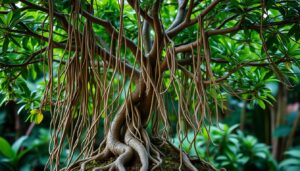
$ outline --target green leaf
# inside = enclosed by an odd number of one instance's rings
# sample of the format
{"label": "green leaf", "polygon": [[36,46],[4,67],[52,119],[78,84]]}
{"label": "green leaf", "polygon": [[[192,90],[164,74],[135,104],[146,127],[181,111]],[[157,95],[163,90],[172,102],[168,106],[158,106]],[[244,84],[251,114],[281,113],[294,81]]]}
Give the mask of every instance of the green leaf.
{"label": "green leaf", "polygon": [[18,109],[17,114],[19,115],[26,106],[27,105],[23,105]]}
{"label": "green leaf", "polygon": [[266,107],[265,104],[263,100],[258,99],[258,105],[263,109],[267,108]]}
{"label": "green leaf", "polygon": [[298,159],[290,158],[288,159],[287,159],[280,163],[279,167],[289,166],[294,165],[300,166],[300,160]]}
{"label": "green leaf", "polygon": [[286,152],[285,151],[285,155],[291,156],[292,157],[299,158],[300,160],[300,150],[298,150],[292,149],[294,150],[290,150]]}
{"label": "green leaf", "polygon": [[267,158],[267,155],[263,152],[259,152],[254,155],[257,157],[263,159]]}
{"label": "green leaf", "polygon": [[274,72],[270,71],[266,73],[263,78],[264,80],[268,80],[272,75],[273,77],[273,73]]}
{"label": "green leaf", "polygon": [[19,138],[18,139],[18,140],[14,142],[14,145],[13,143],[12,148],[16,155],[18,151],[23,143],[28,137],[27,136],[23,136]]}
{"label": "green leaf", "polygon": [[4,138],[0,137],[0,154],[1,154],[10,159],[11,160],[15,160],[13,159],[17,156],[16,155],[11,146]]}
{"label": "green leaf", "polygon": [[9,24],[13,17],[13,11],[11,11],[6,15],[5,20],[4,22],[7,27],[9,27]]}
{"label": "green leaf", "polygon": [[28,37],[24,37],[22,40],[22,47],[25,49],[30,49],[28,48],[28,44],[29,38]]}
{"label": "green leaf", "polygon": [[267,49],[268,48],[272,48],[274,44],[278,44],[278,40],[276,36],[273,34],[266,40]]}
{"label": "green leaf", "polygon": [[297,42],[300,38],[300,32],[299,34],[300,26],[299,24],[298,24],[294,24],[293,27],[292,26],[288,33],[289,36],[294,36]]}
{"label": "green leaf", "polygon": [[31,92],[28,87],[26,83],[26,80],[22,79],[18,79],[17,82],[18,87],[21,89],[22,93],[23,94],[27,97],[29,97]]}
{"label": "green leaf", "polygon": [[8,100],[7,96],[3,95],[0,95],[0,107]]}
{"label": "green leaf", "polygon": [[28,153],[31,149],[30,148],[28,149],[23,150],[17,154],[16,162],[17,161],[19,161],[24,155]]}
{"label": "green leaf", "polygon": [[239,127],[239,124],[234,124],[236,125],[231,126],[228,131],[230,133],[234,130]]}
{"label": "green leaf", "polygon": [[2,48],[2,52],[5,53],[7,52],[9,41],[8,37],[5,37]]}
{"label": "green leaf", "polygon": [[10,40],[16,45],[19,47],[21,47],[17,40],[15,40],[13,36],[9,36]]}

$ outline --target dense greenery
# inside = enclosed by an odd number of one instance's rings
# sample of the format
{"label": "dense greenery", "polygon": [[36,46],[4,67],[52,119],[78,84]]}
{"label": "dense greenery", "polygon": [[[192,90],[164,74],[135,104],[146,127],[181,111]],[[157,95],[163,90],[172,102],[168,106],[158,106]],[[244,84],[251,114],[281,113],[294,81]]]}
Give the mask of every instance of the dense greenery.
{"label": "dense greenery", "polygon": [[[220,127],[211,127],[209,132],[203,127],[203,134],[197,134],[195,146],[193,144],[191,145],[189,141],[192,141],[193,133],[189,134],[187,139],[183,142],[182,147],[185,151],[187,151],[190,155],[197,156],[204,158],[208,161],[212,162],[216,167],[221,168],[225,168],[232,171],[239,170],[266,170],[273,171],[277,170],[277,166],[268,148],[265,144],[259,143],[255,137],[249,135],[245,135],[240,130],[236,131],[235,130],[239,125],[234,125],[230,127],[226,125],[221,124]],[[175,139],[175,144],[179,144],[177,139]],[[232,132],[235,131],[236,133]]]}
{"label": "dense greenery", "polygon": [[[0,0],[0,106],[7,107],[0,114],[0,152],[1,158],[0,166],[13,170],[18,168],[31,169],[45,166],[51,170],[82,168],[83,170],[91,164],[94,168],[125,170],[128,164],[136,163],[141,171],[161,167],[163,155],[152,142],[152,138],[158,138],[165,141],[175,140],[182,164],[189,170],[198,170],[186,154],[195,155],[219,168],[225,167],[229,170],[253,169],[270,170],[286,170],[299,168],[299,159],[294,148],[284,153],[288,149],[296,144],[299,119],[298,109],[287,117],[288,89],[292,89],[298,82],[300,51],[300,2],[296,0],[285,1],[281,0],[152,0],[71,0],[56,1],[24,0]],[[222,125],[218,127],[207,127],[222,120],[231,125],[239,124],[241,130],[235,132],[236,126]],[[49,146],[50,157],[45,151],[45,146]],[[107,165],[94,166],[97,161]],[[285,153],[287,158],[278,165],[283,158]],[[238,113],[238,119],[234,120],[235,113]],[[249,132],[258,137],[250,136]],[[111,156],[113,161],[107,161]],[[256,123],[257,127],[250,126]]]}

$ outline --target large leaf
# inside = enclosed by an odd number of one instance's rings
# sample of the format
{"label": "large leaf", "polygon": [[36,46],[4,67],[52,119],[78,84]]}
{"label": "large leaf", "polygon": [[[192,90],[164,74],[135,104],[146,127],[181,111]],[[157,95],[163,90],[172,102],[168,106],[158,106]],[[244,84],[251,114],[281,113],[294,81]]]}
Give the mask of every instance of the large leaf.
{"label": "large leaf", "polygon": [[16,141],[14,143],[12,146],[12,148],[16,155],[18,151],[23,143],[28,137],[27,136],[23,136],[21,137]]}
{"label": "large leaf", "polygon": [[284,125],[277,127],[274,132],[273,135],[275,137],[283,137],[287,136],[290,132],[291,131],[291,127]]}
{"label": "large leaf", "polygon": [[296,158],[300,159],[300,150],[299,150],[294,149],[290,150],[284,153],[287,155],[295,158]]}
{"label": "large leaf", "polygon": [[295,165],[300,167],[300,159],[288,158],[290,159],[287,159],[281,162],[279,166],[280,167],[290,166]]}
{"label": "large leaf", "polygon": [[13,150],[11,146],[4,138],[0,137],[0,154],[1,154],[6,157],[10,159],[10,160],[14,160],[15,156],[16,158],[16,154]]}

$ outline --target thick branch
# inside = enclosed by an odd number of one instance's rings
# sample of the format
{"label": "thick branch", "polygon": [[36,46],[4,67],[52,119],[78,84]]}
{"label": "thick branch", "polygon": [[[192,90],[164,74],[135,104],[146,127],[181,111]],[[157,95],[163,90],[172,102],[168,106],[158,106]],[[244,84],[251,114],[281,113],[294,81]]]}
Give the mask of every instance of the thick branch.
{"label": "thick branch", "polygon": [[132,0],[127,0],[129,4],[136,12],[137,13],[141,15],[152,27],[153,25],[153,18],[148,15],[147,12],[140,8],[138,4],[138,1]]}
{"label": "thick branch", "polygon": [[[172,29],[182,22],[185,17],[186,11],[186,7],[188,0],[178,0],[178,8],[176,16],[174,20],[167,30],[168,31]],[[191,4],[194,1],[192,0]]]}
{"label": "thick branch", "polygon": [[158,56],[156,55],[160,54],[161,51],[163,47],[164,41],[162,40],[164,36],[164,29],[161,22],[159,16],[160,18],[159,13],[161,5],[161,0],[156,0],[153,7],[152,6],[153,23],[153,27],[155,34],[153,45],[149,55],[150,60],[153,64],[158,58]]}
{"label": "thick branch", "polygon": [[[19,0],[23,3],[29,6],[27,7],[29,8],[34,9],[47,13],[50,11],[48,9],[32,3],[28,1],[24,0]],[[62,25],[65,29],[68,29],[69,24],[64,15],[59,13],[55,11],[54,10],[53,15],[57,18],[58,18]]]}
{"label": "thick branch", "polygon": [[195,18],[191,20],[184,20],[184,22],[183,22],[173,29],[167,32],[168,37],[172,38],[173,37],[179,33],[179,32],[188,27],[196,23],[197,23],[198,19],[201,18],[202,18],[208,14],[216,5],[222,1],[224,0],[216,0],[214,1],[202,11],[200,15]]}

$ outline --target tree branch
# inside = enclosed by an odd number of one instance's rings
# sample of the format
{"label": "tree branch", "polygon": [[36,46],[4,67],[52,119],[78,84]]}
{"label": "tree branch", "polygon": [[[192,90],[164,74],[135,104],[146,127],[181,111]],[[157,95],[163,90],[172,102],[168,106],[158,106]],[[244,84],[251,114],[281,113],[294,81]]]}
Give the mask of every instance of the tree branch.
{"label": "tree branch", "polygon": [[153,62],[157,60],[158,58],[157,54],[160,53],[163,47],[164,41],[163,42],[164,36],[164,29],[159,17],[160,8],[161,6],[161,1],[163,0],[156,0],[152,8],[153,23],[153,27],[155,34],[154,40],[152,48],[149,53],[149,58],[151,62]]}
{"label": "tree branch", "polygon": [[[19,0],[23,3],[29,6],[29,8],[38,10],[44,12],[48,14],[49,10],[48,9],[35,4],[25,0]],[[53,15],[57,18],[58,18],[62,25],[65,29],[68,29],[69,24],[64,15],[55,11],[54,10]]]}
{"label": "tree branch", "polygon": [[[185,16],[186,12],[186,7],[188,0],[178,0],[178,8],[176,16],[174,20],[167,30],[165,31],[168,31],[172,29],[182,22]],[[191,4],[193,1],[194,0],[191,0]]]}
{"label": "tree branch", "polygon": [[196,23],[197,23],[197,22],[200,17],[202,18],[208,14],[216,5],[222,1],[224,0],[216,0],[214,1],[201,12],[201,14],[200,14],[195,18],[191,20],[184,20],[184,22],[183,22],[173,29],[172,29],[167,32],[167,36],[171,38],[175,36],[181,31],[186,28]]}
{"label": "tree branch", "polygon": [[145,20],[143,23],[142,34],[143,38],[143,42],[145,49],[146,53],[149,53],[151,49],[152,44],[151,40],[150,31],[150,27],[149,23]]}
{"label": "tree branch", "polygon": [[31,62],[35,57],[44,52],[48,49],[47,48],[48,47],[43,48],[35,52],[29,56],[26,60],[26,61],[21,64],[8,64],[1,62],[0,63],[0,67],[12,68],[15,67],[23,67],[29,65],[27,64],[31,64]]}
{"label": "tree branch", "polygon": [[[118,35],[119,33],[109,21],[101,19],[96,17],[84,10],[81,11],[81,12],[83,16],[92,22],[99,25],[103,26],[113,39],[117,40],[118,39]],[[138,49],[134,42],[129,39],[123,35],[122,36],[122,40],[131,51],[136,58],[139,63],[141,63],[140,59],[141,55],[144,59],[142,60],[145,60],[145,56],[143,54],[140,49]]]}
{"label": "tree branch", "polygon": [[[233,15],[229,17],[222,21],[222,23],[215,29],[220,29],[227,23],[240,15],[241,14],[237,14]],[[249,12],[253,10],[257,9],[261,7],[261,5],[251,8],[249,8],[244,10],[245,12]]]}
{"label": "tree branch", "polygon": [[[246,63],[242,63],[238,64],[233,68],[229,70],[227,74],[223,76],[216,79],[215,80],[216,83],[218,83],[226,80],[233,74],[240,69],[244,67],[251,66],[262,67],[269,66],[272,64],[268,62],[258,63],[260,62],[244,62]],[[194,76],[194,74],[193,74],[184,67],[184,65],[191,65],[191,63],[192,59],[185,59],[177,61],[177,65],[185,74],[191,78],[195,77]],[[294,60],[289,58],[283,57],[273,63],[277,65],[284,62],[288,62]],[[211,58],[211,61],[219,63],[229,63],[229,62],[222,59],[218,59]],[[206,80],[202,82],[205,84],[211,84],[212,82],[212,80]]]}
{"label": "tree branch", "polygon": [[[125,72],[128,76],[131,76],[131,73],[133,73],[133,78],[137,80],[139,77],[140,73],[141,72],[136,69],[135,69],[129,64],[125,61],[120,61],[122,60],[118,59],[104,49],[99,46],[96,46],[97,51],[96,49],[97,54],[101,56],[104,61],[109,61],[109,59],[112,63],[111,67],[113,67],[118,64],[119,65],[123,67],[125,67]],[[70,26],[71,29],[72,27],[68,22],[63,14],[57,13],[59,12],[54,11],[53,15],[63,24],[63,27],[67,32]],[[41,11],[47,13],[49,12],[48,9],[32,3],[25,0],[19,0],[22,2],[27,5],[32,9],[40,10]],[[26,31],[22,31],[14,30],[14,32],[32,36],[40,39],[46,42],[48,41],[48,38],[44,37],[32,32]],[[53,42],[53,46],[54,48],[58,48],[65,49],[65,45],[57,42]],[[119,71],[122,72],[124,69],[123,69]],[[74,49],[72,48],[71,48],[72,50]]]}
{"label": "tree branch", "polygon": [[141,15],[153,28],[153,18],[148,15],[147,12],[140,8],[138,4],[138,1],[134,0],[127,0],[129,4],[136,12],[137,13]]}
{"label": "tree branch", "polygon": [[[243,21],[243,18],[236,26],[229,28],[221,29],[217,29],[209,31],[206,31],[207,36],[220,35],[237,32],[237,31],[249,29],[259,31],[260,27],[259,25],[245,26],[242,25]],[[286,20],[285,20],[277,22],[273,22],[263,25],[263,28],[268,28],[274,26],[282,26],[287,24],[291,24],[299,22],[300,18],[300,16],[299,16]],[[182,45],[179,45],[175,47],[175,51],[176,53],[183,52],[187,52],[191,51],[191,48],[196,48],[200,40],[196,40],[196,41]]]}

